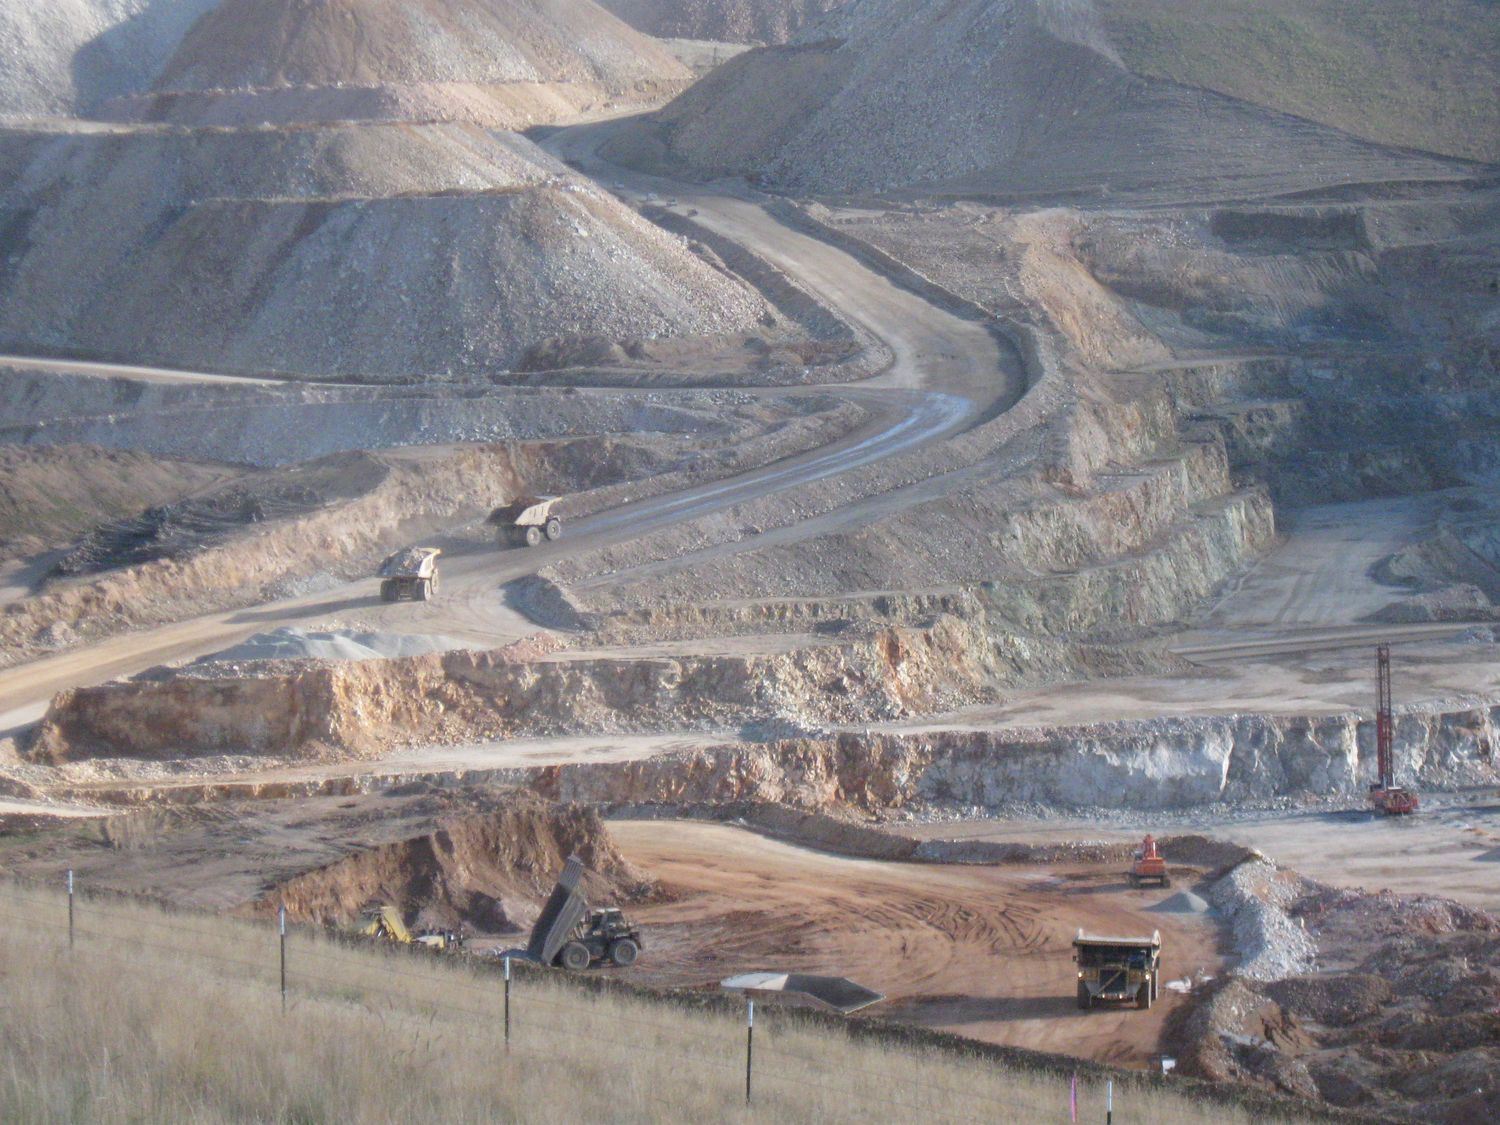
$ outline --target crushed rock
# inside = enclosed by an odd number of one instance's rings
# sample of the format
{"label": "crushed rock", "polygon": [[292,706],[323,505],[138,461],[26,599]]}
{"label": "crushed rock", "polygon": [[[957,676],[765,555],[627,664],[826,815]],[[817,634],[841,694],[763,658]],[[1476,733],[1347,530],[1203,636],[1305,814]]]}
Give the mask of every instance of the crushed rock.
{"label": "crushed rock", "polygon": [[1317,963],[1317,944],[1287,911],[1299,895],[1299,878],[1290,873],[1280,871],[1272,861],[1258,858],[1239,865],[1210,888],[1210,899],[1215,908],[1229,919],[1241,960],[1230,974],[1257,981],[1272,981],[1311,972]]}
{"label": "crushed rock", "polygon": [[1213,909],[1209,902],[1191,891],[1182,891],[1146,909],[1159,913],[1184,914],[1204,914]]}

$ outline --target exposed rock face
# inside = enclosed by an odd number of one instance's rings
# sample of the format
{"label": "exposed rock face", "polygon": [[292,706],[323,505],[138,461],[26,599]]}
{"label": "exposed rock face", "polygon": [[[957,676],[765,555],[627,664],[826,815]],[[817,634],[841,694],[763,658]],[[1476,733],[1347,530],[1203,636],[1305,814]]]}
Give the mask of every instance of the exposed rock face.
{"label": "exposed rock face", "polygon": [[873,720],[991,698],[999,685],[1024,677],[1023,670],[1058,664],[1073,654],[1065,647],[987,636],[977,627],[950,617],[919,627],[891,627],[839,642],[805,640],[804,645],[766,654],[615,659],[563,652],[539,659],[535,646],[480,652],[465,651],[360,664],[313,665],[288,673],[224,681],[180,677],[163,681],[120,683],[66,692],[57,699],[35,742],[39,754],[57,760],[83,755],[154,756],[232,752],[281,755],[369,753],[393,743],[593,730],[647,730],[673,726],[728,725],[785,715],[816,722]]}
{"label": "exposed rock face", "polygon": [[[842,735],[834,741],[803,740],[763,746],[677,753],[625,764],[556,767],[538,774],[540,791],[560,799],[608,802],[763,800],[811,808],[850,806],[869,812],[924,801],[986,807],[1033,801],[1055,806],[1177,808],[1284,795],[1358,795],[1374,777],[1373,722],[1350,716],[1315,719],[1264,716],[1112,724],[1047,731],[940,732],[907,736]],[[1430,788],[1493,783],[1500,775],[1484,744],[1500,731],[1500,708],[1401,715],[1396,736],[1402,762],[1419,763],[1405,779]]]}
{"label": "exposed rock face", "polygon": [[256,904],[257,911],[272,912],[284,905],[291,920],[345,926],[358,920],[364,907],[391,904],[416,924],[452,926],[460,922],[491,932],[512,931],[531,923],[568,856],[578,855],[588,870],[585,886],[590,895],[611,897],[638,889],[646,879],[620,855],[596,811],[573,805],[556,805],[520,795],[506,798],[493,812],[451,816],[430,834],[366,850],[284,882]]}

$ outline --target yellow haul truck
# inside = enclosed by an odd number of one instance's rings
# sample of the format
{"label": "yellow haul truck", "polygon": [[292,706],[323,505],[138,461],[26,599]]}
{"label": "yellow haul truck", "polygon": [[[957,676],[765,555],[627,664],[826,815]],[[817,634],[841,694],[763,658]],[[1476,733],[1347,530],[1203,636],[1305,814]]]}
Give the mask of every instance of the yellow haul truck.
{"label": "yellow haul truck", "polygon": [[1088,935],[1080,928],[1074,941],[1074,960],[1077,965],[1077,1002],[1080,1009],[1088,1010],[1101,1001],[1135,1002],[1139,1009],[1149,1009],[1158,997],[1161,947],[1161,935],[1157,930],[1149,937],[1116,937]]}

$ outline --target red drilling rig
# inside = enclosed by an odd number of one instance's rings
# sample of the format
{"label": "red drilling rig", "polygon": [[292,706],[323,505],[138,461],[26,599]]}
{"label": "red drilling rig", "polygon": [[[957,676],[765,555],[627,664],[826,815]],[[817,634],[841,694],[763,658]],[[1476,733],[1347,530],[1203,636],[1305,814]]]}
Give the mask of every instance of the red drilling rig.
{"label": "red drilling rig", "polygon": [[1419,806],[1419,800],[1415,792],[1394,783],[1393,722],[1389,645],[1380,645],[1377,649],[1377,682],[1378,702],[1376,722],[1377,763],[1378,781],[1370,786],[1369,799],[1372,806],[1384,815],[1406,815],[1415,812]]}

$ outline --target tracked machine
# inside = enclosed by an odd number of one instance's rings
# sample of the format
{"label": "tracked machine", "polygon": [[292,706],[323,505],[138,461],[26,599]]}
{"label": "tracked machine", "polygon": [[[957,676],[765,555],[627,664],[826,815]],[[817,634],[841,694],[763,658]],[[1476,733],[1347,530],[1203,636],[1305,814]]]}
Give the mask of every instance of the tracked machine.
{"label": "tracked machine", "polygon": [[460,931],[446,930],[426,930],[414,933],[406,926],[400,913],[394,906],[386,905],[368,908],[365,912],[366,923],[359,931],[362,936],[382,939],[399,944],[421,946],[435,951],[446,952],[458,950],[463,946],[464,936]]}
{"label": "tracked machine", "polygon": [[1395,784],[1394,773],[1393,718],[1389,645],[1380,645],[1377,649],[1377,692],[1376,739],[1378,780],[1369,787],[1369,802],[1376,811],[1387,816],[1409,815],[1417,811],[1420,804],[1417,794],[1409,789]]}
{"label": "tracked machine", "polygon": [[1127,878],[1132,887],[1138,888],[1149,883],[1155,883],[1163,887],[1170,887],[1171,881],[1164,857],[1160,855],[1154,836],[1147,834],[1135,853]]}

